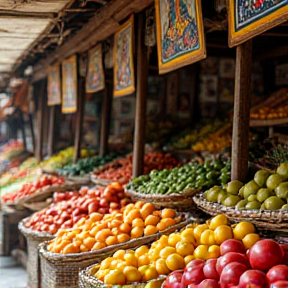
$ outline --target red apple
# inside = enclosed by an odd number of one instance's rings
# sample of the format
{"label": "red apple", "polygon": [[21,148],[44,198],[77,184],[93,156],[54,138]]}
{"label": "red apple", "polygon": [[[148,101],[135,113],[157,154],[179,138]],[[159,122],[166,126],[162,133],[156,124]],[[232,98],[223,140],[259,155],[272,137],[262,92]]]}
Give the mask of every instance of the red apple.
{"label": "red apple", "polygon": [[288,281],[284,281],[280,280],[282,281],[278,281],[271,285],[271,288],[287,288],[288,286]]}
{"label": "red apple", "polygon": [[267,280],[269,284],[270,285],[278,281],[283,280],[288,281],[288,266],[284,265],[276,265],[269,270],[266,275],[267,279]]}
{"label": "red apple", "polygon": [[218,283],[219,282],[213,279],[206,279],[204,280],[199,284],[197,288],[220,288],[220,284]]}
{"label": "red apple", "polygon": [[265,288],[269,287],[267,285],[266,277],[265,273],[259,270],[255,270],[251,269],[252,270],[248,270],[243,273],[240,278],[238,288],[245,288],[249,287],[260,288]]}
{"label": "red apple", "polygon": [[222,256],[229,252],[235,252],[239,253],[244,254],[246,253],[246,249],[242,241],[237,240],[233,239],[229,239],[225,241],[220,245],[220,252],[221,256]]}
{"label": "red apple", "polygon": [[[241,263],[235,262],[231,262],[225,266],[221,274],[220,279],[221,288],[230,288],[231,285],[238,285],[241,275],[247,270],[247,266]],[[229,252],[232,253],[234,252]]]}
{"label": "red apple", "polygon": [[246,255],[235,252],[228,252],[228,253],[221,257],[217,259],[216,268],[217,271],[220,276],[222,272],[222,271],[226,265],[232,262],[236,262],[244,264],[247,268],[248,270],[249,266],[250,268],[249,261]]}
{"label": "red apple", "polygon": [[186,269],[185,270],[183,274],[181,283],[185,286],[184,287],[189,285],[190,284],[198,284],[204,280],[205,278],[203,271],[203,269],[204,265],[202,264],[199,265],[194,267],[191,267],[191,266]]}
{"label": "red apple", "polygon": [[183,270],[178,270],[174,271],[168,275],[164,283],[163,284],[163,288],[170,288],[171,286],[171,284],[177,283],[182,285],[181,282],[183,274]]}
{"label": "red apple", "polygon": [[185,272],[187,268],[191,267],[195,267],[201,265],[205,265],[205,261],[201,259],[195,259],[191,261],[186,265],[186,266],[184,270]]}
{"label": "red apple", "polygon": [[269,239],[264,239],[260,240],[251,247],[249,253],[249,260],[252,268],[254,269],[258,269],[263,271],[267,271],[271,268],[276,265],[281,264],[283,259],[282,250],[279,244],[273,240]]}
{"label": "red apple", "polygon": [[216,269],[217,259],[210,259],[208,260],[207,260],[204,266],[203,271],[204,274],[207,279],[210,279],[219,280],[219,275]]}

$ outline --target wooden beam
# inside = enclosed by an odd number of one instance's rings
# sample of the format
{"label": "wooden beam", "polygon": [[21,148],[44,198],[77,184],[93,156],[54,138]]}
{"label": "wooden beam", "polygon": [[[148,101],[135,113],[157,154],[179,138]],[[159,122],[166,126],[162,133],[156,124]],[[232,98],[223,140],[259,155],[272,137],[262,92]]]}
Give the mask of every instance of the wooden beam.
{"label": "wooden beam", "polygon": [[48,138],[48,156],[52,156],[54,152],[55,130],[55,113],[56,107],[54,106],[50,106],[49,111],[50,109],[49,118],[50,116],[49,121]]}
{"label": "wooden beam", "polygon": [[264,52],[256,51],[254,53],[255,57],[255,61],[262,61],[270,59],[282,57],[286,57],[288,53],[287,54],[288,49],[288,45],[283,45],[285,46],[276,47],[273,49],[265,49],[265,51]]}
{"label": "wooden beam", "polygon": [[[36,151],[36,155],[35,155],[38,162],[42,161],[43,159],[43,139],[44,119],[44,113],[45,101],[46,81],[42,80],[40,84],[39,90],[37,90],[37,92],[39,96],[38,108],[37,113],[37,138]],[[35,93],[36,92],[35,90],[37,89],[34,89]]]}
{"label": "wooden beam", "polygon": [[104,156],[108,151],[108,140],[109,136],[110,120],[111,116],[112,100],[112,89],[108,89],[111,87],[106,83],[102,105],[101,125],[100,140],[99,154],[100,156]]}
{"label": "wooden beam", "polygon": [[21,125],[21,131],[23,142],[24,149],[26,150],[27,148],[26,134],[25,127],[25,123],[23,115],[23,111],[22,113],[21,109],[19,109],[19,113]]}
{"label": "wooden beam", "polygon": [[78,82],[77,109],[76,124],[76,128],[74,144],[74,155],[73,159],[74,163],[80,158],[81,150],[82,133],[83,129],[84,108],[85,104],[85,92],[86,94],[85,87],[85,78],[78,76]]}
{"label": "wooden beam", "polygon": [[145,18],[143,13],[138,15],[137,52],[137,79],[136,102],[135,129],[134,135],[133,152],[133,166],[132,177],[137,177],[143,173],[144,163],[145,146],[146,112],[146,103],[148,75],[149,56],[148,49],[145,45]]}
{"label": "wooden beam", "polygon": [[32,114],[29,114],[29,124],[32,141],[32,145],[33,151],[35,154],[36,145],[35,136],[33,122],[33,118]]}
{"label": "wooden beam", "polygon": [[234,180],[246,181],[248,170],[248,155],[249,133],[250,96],[251,69],[252,55],[252,40],[248,40],[248,41],[236,47],[236,67],[235,78],[234,109],[233,124],[232,147],[232,164],[231,179]]}

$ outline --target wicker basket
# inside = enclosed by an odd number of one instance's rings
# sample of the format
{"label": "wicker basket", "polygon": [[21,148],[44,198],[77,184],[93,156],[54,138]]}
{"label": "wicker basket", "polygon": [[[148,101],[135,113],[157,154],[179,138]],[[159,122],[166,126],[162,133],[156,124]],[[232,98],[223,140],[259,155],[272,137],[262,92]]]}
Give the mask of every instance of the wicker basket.
{"label": "wicker basket", "polygon": [[236,222],[243,221],[249,221],[253,223],[256,227],[262,230],[269,230],[283,232],[288,231],[288,215],[287,210],[278,210],[274,211],[270,210],[240,210],[233,208],[224,206],[220,204],[207,201],[204,194],[198,194],[193,197],[194,202],[195,202],[199,209],[213,216],[223,213],[231,220]]}
{"label": "wicker basket", "polygon": [[34,231],[31,229],[25,227],[24,224],[28,219],[29,218],[25,218],[19,223],[18,227],[21,232],[26,238],[27,242],[28,258],[27,265],[28,283],[28,287],[31,288],[40,288],[41,278],[40,280],[41,275],[40,270],[40,261],[38,253],[38,248],[39,244],[45,241],[52,240],[55,236],[48,233]]}
{"label": "wicker basket", "polygon": [[133,283],[125,285],[120,286],[118,285],[111,285],[105,284],[92,275],[98,271],[96,270],[100,267],[94,264],[79,272],[79,287],[84,288],[120,288],[118,287],[125,288],[143,288],[150,282],[160,281],[164,281],[166,278],[166,276],[160,276],[158,279],[152,280],[146,283]]}
{"label": "wicker basket", "polygon": [[63,254],[53,253],[47,250],[47,246],[48,242],[40,243],[39,249],[41,264],[41,288],[78,288],[79,277],[79,271],[110,256],[119,249],[126,249],[135,248],[142,245],[148,244],[158,239],[162,235],[168,235],[175,231],[184,227],[193,221],[193,219],[190,214],[186,213],[185,215],[186,220],[174,225],[159,233],[137,239],[130,240],[130,241],[101,249],[97,251],[68,254]]}
{"label": "wicker basket", "polygon": [[179,211],[188,211],[193,214],[195,212],[197,212],[197,207],[194,202],[193,197],[194,196],[200,193],[201,191],[200,189],[190,190],[183,191],[182,193],[173,193],[168,195],[152,194],[145,194],[141,193],[131,190],[126,189],[125,191],[127,195],[127,196],[131,197],[134,201],[141,201],[153,203],[157,208],[170,208],[175,209]]}
{"label": "wicker basket", "polygon": [[112,180],[98,178],[95,174],[92,174],[91,177],[91,181],[95,184],[97,185],[106,187],[107,186],[113,182]]}

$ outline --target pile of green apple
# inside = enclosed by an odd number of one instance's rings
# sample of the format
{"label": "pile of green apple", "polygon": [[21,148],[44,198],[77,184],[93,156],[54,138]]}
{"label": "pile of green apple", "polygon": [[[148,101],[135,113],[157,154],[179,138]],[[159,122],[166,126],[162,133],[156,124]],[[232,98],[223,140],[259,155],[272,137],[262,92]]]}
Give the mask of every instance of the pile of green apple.
{"label": "pile of green apple", "polygon": [[258,209],[273,210],[284,209],[288,209],[288,162],[283,162],[277,169],[276,173],[271,173],[265,170],[260,170],[255,173],[253,180],[252,180],[245,184],[237,180],[233,180],[222,187],[218,186],[214,186],[203,194],[209,202],[218,203],[228,207],[234,207],[237,209],[253,210]]}

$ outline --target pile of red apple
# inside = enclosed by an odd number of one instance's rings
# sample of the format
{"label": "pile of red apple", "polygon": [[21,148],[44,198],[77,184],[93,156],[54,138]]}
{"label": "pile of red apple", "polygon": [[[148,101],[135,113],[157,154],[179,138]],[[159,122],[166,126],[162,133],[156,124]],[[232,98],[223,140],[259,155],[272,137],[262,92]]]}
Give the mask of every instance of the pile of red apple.
{"label": "pile of red apple", "polygon": [[24,224],[26,228],[30,228],[33,230],[41,232],[47,232],[54,235],[60,228],[70,228],[82,218],[87,218],[91,213],[96,212],[103,214],[110,213],[114,211],[118,211],[128,203],[129,203],[129,199],[125,198],[124,189],[119,183],[112,183],[105,188],[92,188],[84,187],[78,192],[58,192],[53,195],[53,203],[48,207],[32,215]]}
{"label": "pile of red apple", "polygon": [[217,259],[210,259],[206,261],[200,259],[196,259],[188,263],[184,270],[178,270],[171,273],[164,282],[162,288],[273,288],[288,288],[288,252],[285,247],[270,239],[263,239],[256,242],[247,252],[241,241],[230,239],[222,243],[220,247],[221,256]]}

